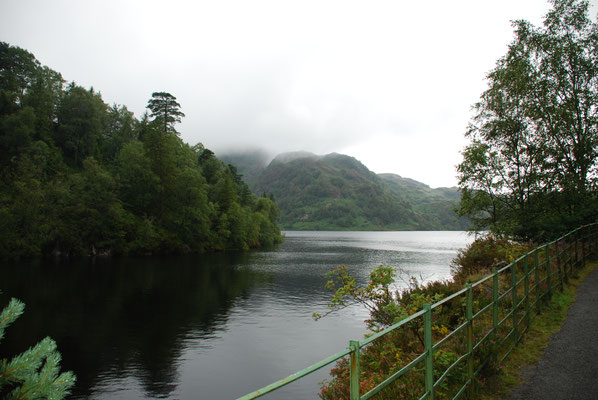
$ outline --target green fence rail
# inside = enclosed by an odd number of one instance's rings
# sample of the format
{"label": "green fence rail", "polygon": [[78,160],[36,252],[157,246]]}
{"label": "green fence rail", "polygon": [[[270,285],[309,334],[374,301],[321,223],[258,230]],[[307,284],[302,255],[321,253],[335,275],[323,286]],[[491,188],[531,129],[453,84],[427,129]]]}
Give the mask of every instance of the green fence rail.
{"label": "green fence rail", "polygon": [[[574,272],[584,266],[588,257],[595,255],[598,245],[598,223],[580,227],[556,240],[534,249],[476,282],[433,304],[425,304],[423,308],[397,323],[361,341],[351,340],[346,349],[296,373],[237,399],[246,400],[260,397],[329,365],[346,356],[350,357],[350,400],[370,399],[408,372],[415,370],[424,374],[421,399],[434,399],[438,389],[459,366],[465,370],[466,380],[452,398],[457,399],[466,394],[471,398],[482,369],[490,362],[500,363],[511,353],[540,311],[541,303],[547,301],[556,290],[561,290]],[[419,319],[423,324],[423,352],[366,393],[360,393],[360,355],[362,350],[391,332],[404,328]],[[463,322],[454,327],[441,338],[435,341],[433,331],[434,311],[456,300],[465,304]],[[464,341],[464,350],[458,359],[442,370],[435,369],[434,356],[438,350],[461,334]],[[493,341],[492,352],[482,352],[482,346]]]}

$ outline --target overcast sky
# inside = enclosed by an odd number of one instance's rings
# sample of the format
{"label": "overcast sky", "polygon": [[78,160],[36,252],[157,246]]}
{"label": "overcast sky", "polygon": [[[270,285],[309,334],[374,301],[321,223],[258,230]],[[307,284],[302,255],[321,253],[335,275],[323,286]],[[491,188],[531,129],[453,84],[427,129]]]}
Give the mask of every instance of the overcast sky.
{"label": "overcast sky", "polygon": [[[546,0],[520,0],[336,1],[284,0],[138,1],[116,0],[89,1],[3,0],[0,6],[0,40],[29,50],[45,65],[61,73],[65,79],[100,91],[105,102],[125,105],[140,118],[153,91],[166,91],[176,96],[186,116],[178,129],[187,143],[201,142],[218,154],[231,149],[262,148],[272,153],[302,150],[323,154],[337,152],[354,156],[376,173],[396,173],[436,187],[456,185],[455,165],[459,164],[471,108],[486,86],[484,79],[514,36],[510,20],[525,19],[539,26],[550,6]],[[598,8],[593,4],[592,17]]]}

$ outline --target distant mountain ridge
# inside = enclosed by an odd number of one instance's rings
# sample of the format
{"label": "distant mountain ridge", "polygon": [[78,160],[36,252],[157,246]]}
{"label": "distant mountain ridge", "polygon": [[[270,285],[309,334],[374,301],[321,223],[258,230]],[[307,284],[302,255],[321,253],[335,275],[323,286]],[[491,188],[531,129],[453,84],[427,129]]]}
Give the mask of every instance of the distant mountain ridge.
{"label": "distant mountain ridge", "polygon": [[303,230],[462,230],[468,228],[468,221],[458,218],[453,210],[460,197],[456,188],[431,189],[428,185],[393,174],[376,174],[355,158],[337,153],[322,155],[301,151],[279,154],[268,165],[264,153],[256,152],[219,155],[222,160],[235,166],[253,192],[257,194],[272,194],[278,205],[281,215],[281,224],[284,229]]}

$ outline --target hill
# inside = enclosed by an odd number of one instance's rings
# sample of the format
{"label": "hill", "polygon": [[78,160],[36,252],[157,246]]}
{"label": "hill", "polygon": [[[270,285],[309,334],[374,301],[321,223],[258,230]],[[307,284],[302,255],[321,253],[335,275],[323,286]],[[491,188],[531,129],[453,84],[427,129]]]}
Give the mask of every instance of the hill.
{"label": "hill", "polygon": [[[267,166],[260,169],[256,163],[249,165],[238,161],[235,155],[221,155],[222,160],[235,164],[254,193],[259,194],[269,193],[274,197],[280,210],[283,229],[314,230],[458,230],[467,228],[465,221],[458,221],[452,206],[460,199],[456,188],[431,189],[426,185],[413,180],[390,174],[377,175],[353,157],[336,153],[320,156],[306,152],[295,152],[278,155]],[[245,156],[241,161],[249,159]]]}
{"label": "hill", "polygon": [[64,82],[60,73],[42,65],[26,50],[0,42],[0,258],[59,255],[80,256],[103,254],[151,254],[196,252],[266,247],[283,240],[277,223],[278,211],[271,199],[254,196],[233,167],[225,164],[201,144],[191,146],[181,140],[175,126],[183,114],[174,96],[165,92],[154,92],[146,107],[152,112],[139,120],[124,106],[105,104],[99,92]]}
{"label": "hill", "polygon": [[425,217],[426,221],[424,225],[424,229],[438,229],[436,227],[444,227],[447,229],[467,230],[470,225],[468,220],[463,218],[458,219],[454,209],[455,205],[460,201],[460,193],[456,187],[432,189],[427,185],[409,178],[404,178],[395,174],[379,174],[378,176],[385,182],[390,191],[398,196],[402,196],[413,208],[416,213]]}

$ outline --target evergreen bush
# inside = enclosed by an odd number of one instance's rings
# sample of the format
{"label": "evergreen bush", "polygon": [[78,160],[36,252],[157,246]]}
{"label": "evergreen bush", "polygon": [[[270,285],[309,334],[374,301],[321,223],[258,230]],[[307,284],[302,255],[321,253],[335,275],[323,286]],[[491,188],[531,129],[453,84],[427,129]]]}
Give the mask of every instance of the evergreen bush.
{"label": "evergreen bush", "polygon": [[[0,398],[7,400],[18,399],[24,399],[33,400],[38,399],[59,400],[65,398],[70,392],[70,388],[74,385],[76,378],[72,372],[60,372],[61,355],[57,350],[56,344],[51,338],[47,337],[36,345],[10,359],[0,359]],[[0,314],[0,342],[4,336],[5,329],[14,322],[23,312],[25,306],[23,302],[13,298]]]}

